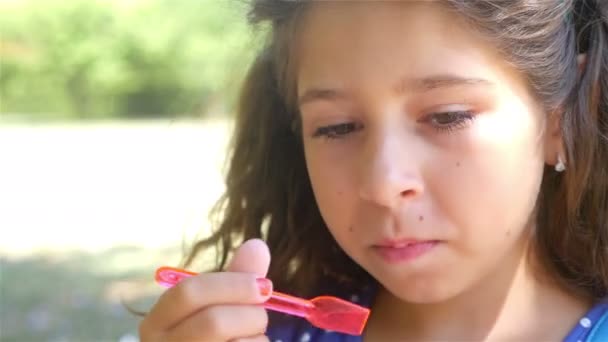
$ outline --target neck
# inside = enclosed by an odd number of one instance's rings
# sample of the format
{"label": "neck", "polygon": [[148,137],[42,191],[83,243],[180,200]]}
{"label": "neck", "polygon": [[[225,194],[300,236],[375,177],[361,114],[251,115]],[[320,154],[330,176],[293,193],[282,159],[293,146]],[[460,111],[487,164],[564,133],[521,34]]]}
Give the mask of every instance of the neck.
{"label": "neck", "polygon": [[492,340],[561,340],[583,315],[590,305],[590,301],[575,297],[549,280],[548,275],[538,274],[538,270],[526,256],[524,247],[511,264],[503,264],[500,269],[484,278],[466,292],[442,302],[427,304],[415,304],[403,302],[384,289],[380,289],[373,308],[374,314],[370,319],[368,337],[375,335],[371,340],[410,340],[422,341],[427,340],[464,340],[469,341]]}

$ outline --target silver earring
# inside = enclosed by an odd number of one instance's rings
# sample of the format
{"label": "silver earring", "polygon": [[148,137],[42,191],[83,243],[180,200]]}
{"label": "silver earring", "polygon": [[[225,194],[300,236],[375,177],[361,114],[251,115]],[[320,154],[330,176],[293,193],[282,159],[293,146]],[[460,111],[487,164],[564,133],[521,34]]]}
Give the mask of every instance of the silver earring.
{"label": "silver earring", "polygon": [[566,168],[566,166],[563,160],[562,159],[561,155],[558,154],[557,159],[557,163],[555,166],[555,171],[558,172],[563,172]]}

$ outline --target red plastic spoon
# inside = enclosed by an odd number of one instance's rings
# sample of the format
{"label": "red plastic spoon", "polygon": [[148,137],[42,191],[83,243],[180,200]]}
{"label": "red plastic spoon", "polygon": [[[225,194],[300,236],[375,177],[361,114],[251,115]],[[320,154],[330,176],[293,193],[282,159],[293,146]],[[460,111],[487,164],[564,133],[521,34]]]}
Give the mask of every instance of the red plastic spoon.
{"label": "red plastic spoon", "polygon": [[[354,335],[359,335],[362,333],[370,313],[369,309],[335,297],[329,296],[321,296],[308,300],[303,299],[274,291],[271,296],[263,305],[267,309],[305,318],[312,324],[319,328]],[[176,268],[164,266],[157,269],[155,277],[157,283],[166,287],[171,287],[175,285],[185,278],[196,275],[196,273]]]}

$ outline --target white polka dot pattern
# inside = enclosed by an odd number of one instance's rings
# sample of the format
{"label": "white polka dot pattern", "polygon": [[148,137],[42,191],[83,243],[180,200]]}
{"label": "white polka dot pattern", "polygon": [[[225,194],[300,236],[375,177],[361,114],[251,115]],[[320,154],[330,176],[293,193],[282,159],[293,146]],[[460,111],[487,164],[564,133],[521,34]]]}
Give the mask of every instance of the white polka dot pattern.
{"label": "white polka dot pattern", "polygon": [[592,323],[590,319],[586,317],[582,318],[579,323],[579,324],[585,328],[590,328],[592,325]]}
{"label": "white polka dot pattern", "polygon": [[304,332],[306,333],[303,333],[300,339],[300,342],[306,342],[310,341],[311,337],[309,333],[308,332]]}

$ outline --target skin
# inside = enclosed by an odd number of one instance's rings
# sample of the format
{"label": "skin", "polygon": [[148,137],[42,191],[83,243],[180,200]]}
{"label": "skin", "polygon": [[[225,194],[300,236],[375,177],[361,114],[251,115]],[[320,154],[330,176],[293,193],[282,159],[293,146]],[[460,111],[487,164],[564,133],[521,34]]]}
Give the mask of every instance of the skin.
{"label": "skin", "polygon": [[270,260],[270,254],[267,246],[263,241],[255,239],[246,242],[239,247],[225,272],[202,273],[196,276],[184,280],[164,293],[139,325],[139,334],[142,341],[210,341],[227,341],[256,342],[269,341],[264,334],[268,321],[266,310],[260,304],[268,299],[269,294],[261,294],[255,278],[266,276]]}
{"label": "skin", "polygon": [[[534,252],[529,248],[535,204],[545,164],[554,165],[562,150],[558,123],[540,106],[528,88],[524,76],[504,62],[495,49],[471,27],[435,2],[407,2],[318,2],[305,14],[297,41],[297,85],[305,155],[310,178],[320,211],[333,236],[346,253],[378,280],[382,287],[372,309],[366,340],[556,340],[563,338],[589,305],[543,280],[543,271],[534,267]],[[430,250],[415,259],[389,264],[374,248],[386,240],[409,239],[438,242]],[[463,83],[453,78],[470,80]]]}

